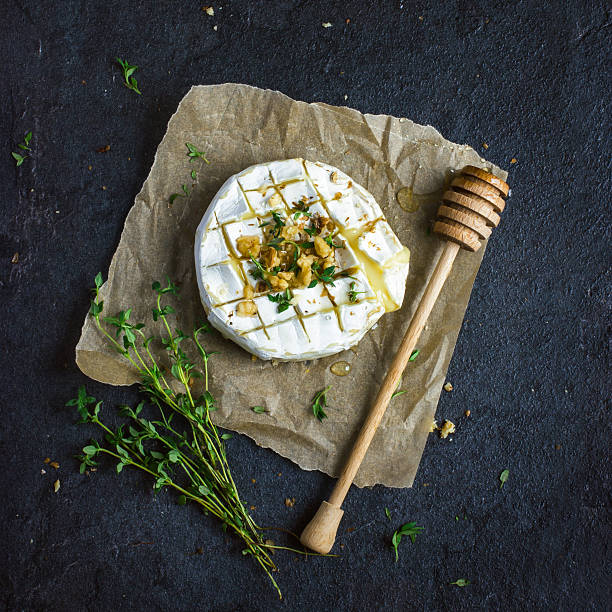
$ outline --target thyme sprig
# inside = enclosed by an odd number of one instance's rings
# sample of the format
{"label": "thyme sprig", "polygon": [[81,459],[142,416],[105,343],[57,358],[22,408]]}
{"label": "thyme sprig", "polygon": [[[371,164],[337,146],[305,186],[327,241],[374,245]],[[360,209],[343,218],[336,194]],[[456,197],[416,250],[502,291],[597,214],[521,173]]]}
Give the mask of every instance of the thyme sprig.
{"label": "thyme sprig", "polygon": [[136,70],[138,70],[138,66],[132,66],[126,61],[118,57],[115,58],[122,70],[124,81],[124,85],[129,89],[133,91],[139,95],[141,95],[141,91],[138,88],[137,80],[133,75]]}
{"label": "thyme sprig", "polygon": [[[32,133],[33,132],[29,131],[25,134],[23,142],[16,145],[23,151],[31,152],[32,150],[29,145],[32,137]],[[18,167],[23,164],[26,158],[31,156],[27,153],[21,154],[16,152],[12,152],[11,155],[15,159],[17,168]]]}
{"label": "thyme sprig", "polygon": [[269,300],[278,304],[277,310],[280,314],[285,311],[289,308],[290,304],[291,297],[289,289],[286,289],[285,292],[279,293],[275,295],[269,294],[267,296]]}
{"label": "thyme sprig", "polygon": [[408,536],[414,545],[416,537],[425,529],[417,525],[416,522],[410,522],[403,525],[395,531],[392,537],[391,543],[395,553],[395,561],[397,562],[399,557],[398,552],[398,547],[403,536]]}
{"label": "thyme sprig", "polygon": [[326,413],[324,412],[324,408],[328,407],[327,400],[327,394],[331,388],[331,384],[316,394],[313,400],[312,408],[314,416],[321,422],[327,417]]}
{"label": "thyme sprig", "polygon": [[348,298],[350,303],[355,303],[359,300],[358,295],[367,293],[367,291],[357,291],[355,290],[356,284],[355,280],[354,281],[350,283],[350,288],[348,292]]}
{"label": "thyme sprig", "polygon": [[[160,336],[146,336],[143,324],[130,322],[131,309],[119,312],[116,316],[102,317],[104,306],[101,296],[102,277],[99,273],[95,279],[94,297],[91,302],[90,313],[98,329],[112,347],[138,371],[141,379],[141,390],[158,411],[158,419],[148,419],[143,416],[145,403],[141,402],[134,408],[125,405],[120,411],[129,421],[114,429],[105,424],[100,417],[102,403],[90,396],[82,386],[76,398],[67,403],[77,407],[82,422],[95,424],[104,431],[106,444],[94,440],[83,448],[79,456],[82,472],[97,465],[99,457],[108,456],[117,461],[116,470],[120,473],[126,465],[139,469],[153,477],[155,492],[168,487],[178,492],[178,504],[194,503],[221,521],[224,529],[232,531],[242,539],[245,545],[243,554],[252,556],[267,574],[280,596],[280,590],[271,574],[276,568],[267,550],[276,547],[266,544],[259,527],[249,515],[241,499],[231,474],[224,441],[230,434],[221,435],[211,418],[211,413],[216,410],[215,401],[209,389],[209,360],[215,353],[208,353],[202,345],[201,335],[209,330],[207,325],[197,326],[189,337],[180,330],[172,330],[168,317],[174,313],[173,307],[161,300],[167,296],[179,294],[178,287],[169,281],[165,288],[157,281],[151,287],[157,295],[153,312],[154,319],[161,323],[163,331]],[[152,342],[162,342],[171,363],[170,371],[165,371],[149,349]],[[188,340],[192,342],[201,360],[199,368],[187,355],[181,346]],[[199,396],[191,389],[196,378],[203,379],[203,391]],[[175,391],[177,384],[181,390]]]}

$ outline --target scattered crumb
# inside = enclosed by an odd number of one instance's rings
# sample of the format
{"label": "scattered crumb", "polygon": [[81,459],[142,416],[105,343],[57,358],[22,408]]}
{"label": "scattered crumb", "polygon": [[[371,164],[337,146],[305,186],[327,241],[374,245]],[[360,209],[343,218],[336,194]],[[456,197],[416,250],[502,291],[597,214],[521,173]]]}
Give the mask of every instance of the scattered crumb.
{"label": "scattered crumb", "polygon": [[85,85],[86,84],[86,80],[82,80],[81,83],[83,85]]}
{"label": "scattered crumb", "polygon": [[556,444],[555,446],[555,450],[559,450],[561,449],[561,445],[560,444]]}
{"label": "scattered crumb", "polygon": [[517,159],[516,158],[512,158],[510,161],[511,164],[515,164],[517,163]]}
{"label": "scattered crumb", "polygon": [[295,498],[286,498],[284,503],[286,507],[293,507],[295,504]]}
{"label": "scattered crumb", "polygon": [[482,146],[486,151],[489,147],[490,146],[486,143],[483,143]]}
{"label": "scattered crumb", "polygon": [[202,7],[202,9],[206,14],[210,16],[214,16],[214,8],[211,6],[206,6]]}
{"label": "scattered crumb", "polygon": [[466,410],[465,412],[465,416],[468,417],[471,415],[471,411],[470,410]]}
{"label": "scattered crumb", "polygon": [[332,27],[332,24],[329,22],[323,22],[321,27],[328,28]]}
{"label": "scattered crumb", "polygon": [[279,477],[282,476],[282,472],[279,472],[278,475]]}
{"label": "scattered crumb", "polygon": [[15,264],[19,262],[19,253],[17,252],[16,251],[12,257],[11,262],[11,263]]}
{"label": "scattered crumb", "polygon": [[216,25],[214,25],[213,28],[214,31],[217,31],[218,30],[218,26]]}
{"label": "scattered crumb", "polygon": [[453,386],[450,382],[446,382],[448,383],[445,383],[444,387],[443,387],[445,391],[450,392],[453,390]]}
{"label": "scattered crumb", "polygon": [[91,171],[92,169],[92,165],[88,165],[88,170]]}
{"label": "scattered crumb", "polygon": [[351,533],[356,530],[355,529],[354,527],[350,527],[346,529],[347,534],[348,533]]}
{"label": "scattered crumb", "polygon": [[42,476],[43,475],[46,474],[46,470],[42,469],[41,470],[40,472]]}
{"label": "scattered crumb", "polygon": [[252,361],[256,361],[258,360],[257,356],[253,355],[251,355],[251,359]]}
{"label": "scattered crumb", "polygon": [[449,434],[455,433],[455,424],[448,420],[446,420],[440,430],[440,437],[443,438],[447,438]]}
{"label": "scattered crumb", "polygon": [[44,463],[47,464],[51,462],[51,459],[48,457],[47,456],[44,460]]}
{"label": "scattered crumb", "polygon": [[424,18],[423,16],[419,16],[418,18],[421,22],[422,20],[423,22]]}
{"label": "scattered crumb", "polygon": [[107,187],[103,185],[102,188],[102,190],[106,190],[107,188]]}
{"label": "scattered crumb", "polygon": [[256,479],[252,478],[251,481],[252,483],[256,483]]}
{"label": "scattered crumb", "polygon": [[59,469],[60,465],[57,461],[53,461],[49,463],[50,466],[56,469]]}
{"label": "scattered crumb", "polygon": [[433,432],[438,429],[438,425],[435,419],[434,419],[430,427],[430,433]]}
{"label": "scattered crumb", "polygon": [[345,94],[344,97],[345,102],[348,98],[348,95]]}
{"label": "scattered crumb", "polygon": [[423,486],[426,487],[430,486],[429,483],[423,483]]}
{"label": "scattered crumb", "polygon": [[340,548],[343,549],[344,549],[345,545],[344,544],[340,544]]}
{"label": "scattered crumb", "polygon": [[256,508],[256,506],[252,505],[250,506],[250,510],[255,510]]}
{"label": "scattered crumb", "polygon": [[53,487],[55,493],[57,493],[59,491],[60,487],[60,480],[58,479],[54,482]]}
{"label": "scattered crumb", "polygon": [[97,149],[95,150],[99,153],[103,153],[108,152],[111,148],[112,147],[108,144],[104,146]]}
{"label": "scattered crumb", "polygon": [[346,18],[345,23],[348,24],[351,22],[350,18]]}

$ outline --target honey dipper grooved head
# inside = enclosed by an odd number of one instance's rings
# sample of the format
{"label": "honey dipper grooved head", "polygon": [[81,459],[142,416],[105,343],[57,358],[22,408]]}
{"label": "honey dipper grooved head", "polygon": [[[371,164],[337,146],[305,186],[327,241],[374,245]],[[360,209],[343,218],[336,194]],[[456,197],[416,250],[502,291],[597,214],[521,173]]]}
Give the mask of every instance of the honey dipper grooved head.
{"label": "honey dipper grooved head", "polygon": [[446,239],[456,243],[470,251],[477,251],[481,245],[481,241],[488,238],[493,228],[497,226],[500,220],[500,213],[504,210],[505,204],[504,198],[509,194],[509,185],[505,182],[489,172],[474,166],[465,166],[459,175],[452,180],[448,190],[443,194],[442,201],[433,230],[437,234]]}

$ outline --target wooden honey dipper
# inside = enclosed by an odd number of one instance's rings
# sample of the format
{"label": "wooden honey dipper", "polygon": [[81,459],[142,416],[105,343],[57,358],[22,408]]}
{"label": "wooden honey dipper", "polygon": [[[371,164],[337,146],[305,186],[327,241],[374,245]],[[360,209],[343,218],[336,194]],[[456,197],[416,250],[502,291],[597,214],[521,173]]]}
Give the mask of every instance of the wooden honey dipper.
{"label": "wooden honey dipper", "polygon": [[480,248],[481,242],[489,237],[493,228],[498,225],[509,190],[508,184],[485,170],[472,166],[466,166],[452,181],[449,188],[443,195],[434,226],[433,231],[447,241],[434,271],[370,411],[355,442],[349,457],[328,501],[323,501],[318,511],[302,533],[300,540],[303,545],[319,553],[328,553],[333,546],[338,526],[344,513],[341,506],[379,425],[433,307],[448,276],[460,247],[475,253]]}

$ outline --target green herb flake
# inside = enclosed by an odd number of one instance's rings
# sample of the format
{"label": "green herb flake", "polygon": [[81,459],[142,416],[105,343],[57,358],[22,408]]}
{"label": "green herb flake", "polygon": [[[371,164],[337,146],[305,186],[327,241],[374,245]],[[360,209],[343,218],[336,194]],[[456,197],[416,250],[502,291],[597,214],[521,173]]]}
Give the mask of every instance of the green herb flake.
{"label": "green herb flake", "polygon": [[415,361],[420,352],[418,349],[416,350],[414,350],[411,354],[408,361],[411,362]]}
{"label": "green herb flake", "polygon": [[500,488],[502,488],[504,484],[508,479],[509,475],[509,471],[510,470],[506,469],[501,472],[501,473],[499,477],[500,484]]}
{"label": "green herb flake", "polygon": [[461,578],[452,583],[451,581],[450,585],[455,585],[460,587],[464,587],[470,584],[470,581],[462,578]]}
{"label": "green herb flake", "polygon": [[392,394],[391,399],[393,399],[406,393],[408,392],[405,390],[399,390],[397,391],[396,391]]}
{"label": "green herb flake", "polygon": [[251,409],[254,413],[259,414],[267,413],[268,411],[265,407],[261,406],[253,406]]}
{"label": "green herb flake", "polygon": [[387,517],[390,522],[391,519],[391,515],[389,510],[388,507],[385,507],[384,509],[386,517]]}
{"label": "green herb flake", "polygon": [[191,143],[186,142],[185,144],[188,150],[187,155],[190,159],[190,163],[198,159],[202,159],[205,163],[209,164],[210,163],[203,152],[198,150],[196,146]]}
{"label": "green herb flake", "polygon": [[415,543],[416,536],[420,534],[424,529],[423,527],[417,526],[416,522],[410,522],[403,525],[397,530],[393,534],[391,542],[395,553],[395,561],[397,562],[399,557],[398,552],[398,547],[403,536],[407,536],[411,539],[412,543]]}
{"label": "green herb flake", "polygon": [[356,283],[354,280],[352,283],[351,281],[350,287],[348,293],[349,302],[352,303],[356,303],[358,300],[358,295],[367,293],[367,291],[355,291]]}
{"label": "green herb flake", "polygon": [[[31,151],[29,144],[32,136],[32,132],[30,131],[25,134],[23,142],[17,145],[21,150],[26,151]],[[16,167],[20,167],[29,156],[30,155],[25,154],[23,155],[19,153],[15,152],[11,152],[12,157],[16,160]]]}
{"label": "green herb flake", "polygon": [[317,262],[314,263],[311,268],[314,272],[315,276],[319,281],[323,282],[335,287],[333,280],[334,278],[335,266],[330,266],[319,272],[320,266],[316,266]]}
{"label": "green herb flake", "polygon": [[313,400],[312,409],[314,415],[321,423],[327,416],[323,408],[328,408],[327,399],[327,394],[331,388],[331,384],[315,395]]}
{"label": "green herb flake", "polygon": [[123,72],[124,84],[127,88],[131,90],[140,95],[141,95],[141,91],[138,88],[137,80],[133,75],[136,70],[138,70],[138,66],[132,66],[126,61],[118,57],[114,58],[120,66]]}
{"label": "green herb flake", "polygon": [[285,292],[274,295],[270,294],[267,296],[269,300],[278,304],[277,311],[280,313],[285,311],[289,308],[290,304],[291,296],[288,288]]}

